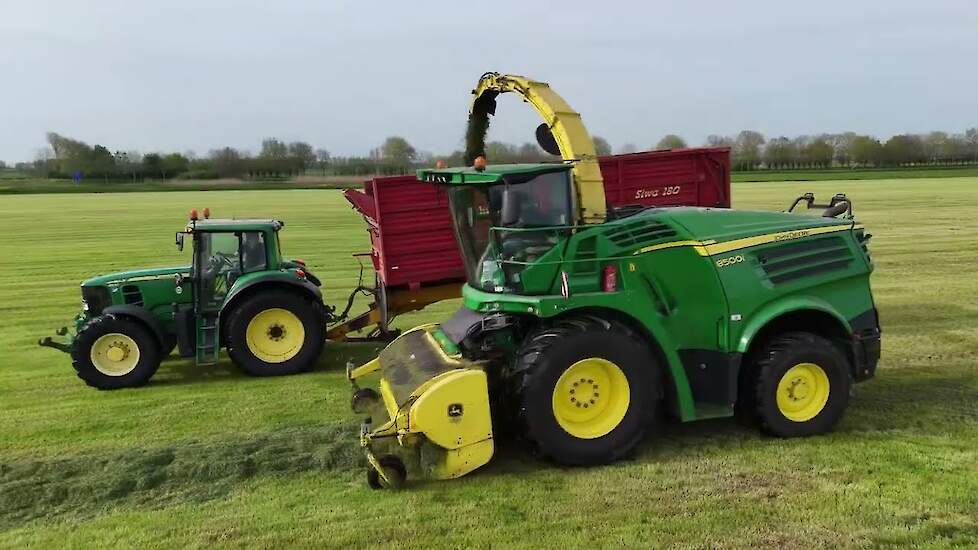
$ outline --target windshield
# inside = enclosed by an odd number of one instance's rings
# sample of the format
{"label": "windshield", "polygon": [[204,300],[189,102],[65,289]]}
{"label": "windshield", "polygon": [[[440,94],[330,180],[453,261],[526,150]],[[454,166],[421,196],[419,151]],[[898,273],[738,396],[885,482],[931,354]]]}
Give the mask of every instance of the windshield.
{"label": "windshield", "polygon": [[453,187],[448,191],[457,235],[470,285],[483,290],[497,292],[520,289],[520,274],[527,266],[553,247],[568,225],[573,224],[569,170],[538,175],[527,182],[516,184],[474,185]]}

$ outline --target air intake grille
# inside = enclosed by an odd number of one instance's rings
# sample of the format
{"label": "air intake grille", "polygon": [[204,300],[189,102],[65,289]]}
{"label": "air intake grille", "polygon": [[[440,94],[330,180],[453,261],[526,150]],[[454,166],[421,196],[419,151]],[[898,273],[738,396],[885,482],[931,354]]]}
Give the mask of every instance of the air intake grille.
{"label": "air intake grille", "polygon": [[573,265],[573,272],[576,274],[596,273],[598,270],[596,244],[596,237],[589,237],[581,241],[577,248],[575,256],[575,261]]}
{"label": "air intake grille", "polygon": [[676,232],[667,225],[652,219],[638,220],[613,228],[605,233],[608,239],[621,248],[625,248],[670,239],[676,237]]}
{"label": "air intake grille", "polygon": [[142,306],[143,304],[143,299],[141,291],[138,286],[132,285],[126,285],[122,287],[124,303]]}
{"label": "air intake grille", "polygon": [[845,269],[853,260],[851,251],[844,239],[834,236],[793,244],[780,246],[759,252],[757,256],[761,266],[770,281],[776,285],[816,275]]}

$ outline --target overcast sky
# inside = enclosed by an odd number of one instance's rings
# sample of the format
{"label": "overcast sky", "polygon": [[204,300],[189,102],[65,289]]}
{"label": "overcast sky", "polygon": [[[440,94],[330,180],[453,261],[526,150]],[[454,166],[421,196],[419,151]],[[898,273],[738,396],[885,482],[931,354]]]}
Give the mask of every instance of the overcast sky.
{"label": "overcast sky", "polygon": [[[710,133],[731,134],[748,127],[769,135],[851,130],[880,136],[937,129],[959,132],[978,123],[978,7],[973,0],[677,2],[540,2],[500,0],[493,2],[313,1],[94,1],[0,0],[0,160],[32,160],[49,130],[116,149],[206,152],[224,144],[256,152],[263,137],[308,141],[337,155],[362,154],[391,134],[404,135],[419,149],[437,152],[460,148],[470,89],[485,70],[515,73],[550,82],[583,116],[589,129],[617,146],[631,142],[645,149],[666,133],[675,132],[697,145]],[[489,139],[530,142],[537,120],[529,107],[511,98],[501,102]]]}

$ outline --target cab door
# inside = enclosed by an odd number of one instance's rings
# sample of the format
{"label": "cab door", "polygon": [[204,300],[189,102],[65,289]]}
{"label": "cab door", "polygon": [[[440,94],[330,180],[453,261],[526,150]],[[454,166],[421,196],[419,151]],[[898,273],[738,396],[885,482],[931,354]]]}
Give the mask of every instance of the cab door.
{"label": "cab door", "polygon": [[220,350],[219,313],[231,285],[241,272],[241,254],[240,233],[228,232],[201,232],[193,234],[195,247],[192,274],[194,289],[194,302],[196,347],[195,360],[198,365],[206,365],[215,364],[218,360]]}

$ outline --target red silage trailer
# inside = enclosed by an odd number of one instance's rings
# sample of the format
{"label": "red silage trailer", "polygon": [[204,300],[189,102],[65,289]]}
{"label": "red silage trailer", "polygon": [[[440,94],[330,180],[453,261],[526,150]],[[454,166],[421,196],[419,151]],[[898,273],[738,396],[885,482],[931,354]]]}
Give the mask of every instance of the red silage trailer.
{"label": "red silage trailer", "polygon": [[[368,312],[330,330],[327,337],[333,340],[346,340],[349,332],[375,325],[379,336],[389,335],[388,322],[393,315],[421,309],[434,302],[459,296],[465,273],[460,253],[456,245],[446,192],[438,186],[418,181],[414,176],[378,177],[365,183],[363,190],[348,189],[343,195],[366,220],[372,249],[369,254],[376,274],[375,299]],[[728,148],[689,148],[605,156],[598,158],[609,208],[663,206],[683,206],[730,207],[730,160]]]}

